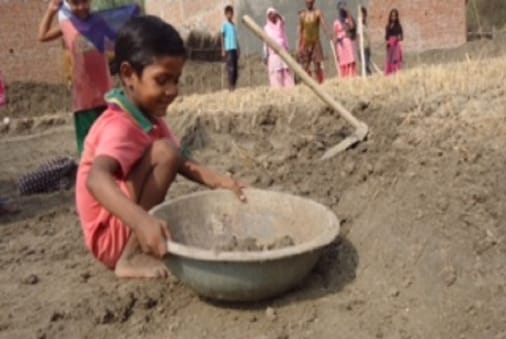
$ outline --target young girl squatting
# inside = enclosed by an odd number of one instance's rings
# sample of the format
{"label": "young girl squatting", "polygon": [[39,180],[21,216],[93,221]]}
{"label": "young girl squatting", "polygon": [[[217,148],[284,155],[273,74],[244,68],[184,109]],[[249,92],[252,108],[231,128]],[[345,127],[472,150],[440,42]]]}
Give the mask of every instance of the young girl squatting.
{"label": "young girl squatting", "polygon": [[170,227],[167,222],[149,215],[147,211],[164,200],[170,186],[178,174],[212,189],[221,188],[232,190],[244,202],[243,186],[229,176],[218,174],[182,155],[179,142],[164,121],[167,108],[178,95],[178,82],[184,67],[186,51],[181,37],[172,26],[153,16],[142,16],[130,20],[120,32],[115,45],[116,61],[119,65],[119,73],[124,89],[115,89],[106,96],[108,108],[93,125],[86,140],[77,178],[76,191],[76,203],[87,247],[98,260],[114,271],[118,277],[141,278],[167,277],[168,271],[161,259],[167,252],[166,242],[170,237]]}

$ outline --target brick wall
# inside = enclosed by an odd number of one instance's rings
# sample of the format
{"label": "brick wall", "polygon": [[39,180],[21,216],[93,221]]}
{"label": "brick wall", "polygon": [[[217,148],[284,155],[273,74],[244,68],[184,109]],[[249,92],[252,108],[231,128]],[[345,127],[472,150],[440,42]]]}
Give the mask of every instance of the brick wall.
{"label": "brick wall", "polygon": [[238,0],[148,0],[145,3],[146,13],[157,15],[177,27],[184,37],[192,31],[202,31],[215,33],[219,32],[224,19],[224,15],[223,10],[225,6],[229,4],[237,6],[239,2]]}
{"label": "brick wall", "polygon": [[[60,42],[45,44],[39,43],[36,38],[39,21],[47,7],[48,0],[0,0],[0,70],[8,82],[17,80],[54,83],[62,82],[62,56]],[[399,9],[405,33],[405,46],[407,50],[420,51],[430,49],[455,47],[466,42],[466,11],[465,0],[369,0],[370,24],[373,42],[379,47],[384,44],[384,29],[389,11],[394,7]],[[303,0],[209,0],[146,0],[146,12],[160,16],[173,24],[186,34],[193,30],[208,31],[214,34],[218,32],[223,21],[223,9],[225,5],[232,4],[237,8],[238,16],[245,13],[251,14],[259,23],[265,22],[265,8],[274,3],[287,18],[288,22],[290,42],[295,41],[297,22],[297,10],[304,7]],[[241,42],[247,52],[260,51],[259,41],[244,29],[240,28]],[[336,15],[335,0],[318,0],[317,4],[324,12],[328,21],[332,22]],[[354,0],[348,0],[350,7],[354,8]]]}
{"label": "brick wall", "polygon": [[396,7],[400,13],[400,17],[404,32],[404,45],[407,50],[418,51],[456,47],[466,42],[466,0],[370,0],[369,10],[370,16],[370,20],[369,24],[373,43],[384,45],[384,40],[385,28],[390,10]]}
{"label": "brick wall", "polygon": [[[384,45],[384,31],[389,11],[393,8],[399,9],[405,35],[405,50],[418,51],[456,47],[466,42],[466,0],[361,0],[360,3],[369,4],[371,34],[373,43],[377,46]],[[178,27],[184,34],[193,29],[210,31],[214,34],[218,31],[223,20],[223,8],[227,3],[232,3],[236,6],[238,15],[247,14],[252,15],[258,22],[263,24],[265,15],[265,9],[274,4],[287,19],[290,41],[295,41],[297,22],[297,10],[304,7],[304,2],[300,0],[236,0],[208,0],[204,1],[194,0],[146,0],[147,12],[161,16]],[[323,10],[330,24],[337,15],[335,0],[317,0],[317,6]],[[254,40],[247,41],[253,37],[247,34],[241,34],[244,42],[251,45],[253,49],[258,47]],[[348,0],[348,5],[354,14],[356,14],[357,0]]]}
{"label": "brick wall", "polygon": [[37,34],[39,21],[48,5],[47,0],[0,0],[0,70],[7,81],[15,81],[19,80],[26,81],[54,83],[62,82],[62,57],[60,43],[58,42],[42,44],[37,41]]}

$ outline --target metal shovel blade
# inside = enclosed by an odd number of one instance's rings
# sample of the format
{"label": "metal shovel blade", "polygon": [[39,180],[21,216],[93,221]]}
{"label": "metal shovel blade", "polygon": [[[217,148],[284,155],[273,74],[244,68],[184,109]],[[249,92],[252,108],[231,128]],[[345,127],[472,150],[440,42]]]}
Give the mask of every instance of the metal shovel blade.
{"label": "metal shovel blade", "polygon": [[327,160],[346,150],[360,142],[365,140],[368,134],[368,127],[366,124],[362,124],[359,128],[354,131],[354,133],[347,137],[342,141],[336,145],[328,149],[321,158],[320,160]]}

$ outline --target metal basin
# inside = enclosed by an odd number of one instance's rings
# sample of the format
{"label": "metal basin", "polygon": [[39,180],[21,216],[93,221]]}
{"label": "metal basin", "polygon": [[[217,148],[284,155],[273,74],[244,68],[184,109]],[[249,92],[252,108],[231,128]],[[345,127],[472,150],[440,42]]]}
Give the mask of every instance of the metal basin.
{"label": "metal basin", "polygon": [[[251,301],[269,298],[282,293],[296,286],[311,270],[317,261],[322,248],[332,242],[339,234],[339,221],[331,210],[313,201],[283,193],[250,189],[245,191],[248,200],[246,204],[241,203],[232,192],[222,190],[199,192],[166,202],[152,209],[150,213],[168,222],[171,227],[172,240],[168,242],[168,251],[167,264],[173,274],[201,295],[209,298],[228,301]],[[225,251],[216,249],[217,242],[233,235],[238,239],[253,238],[257,239],[259,244],[266,244],[282,237],[289,236],[295,241],[293,246],[270,250],[242,251]]]}

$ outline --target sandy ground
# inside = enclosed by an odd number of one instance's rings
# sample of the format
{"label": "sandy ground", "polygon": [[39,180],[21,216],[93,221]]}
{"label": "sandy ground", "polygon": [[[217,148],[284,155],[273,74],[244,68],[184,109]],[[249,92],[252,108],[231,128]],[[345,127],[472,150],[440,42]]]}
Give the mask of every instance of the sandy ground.
{"label": "sandy ground", "polygon": [[[304,87],[287,93],[261,88],[182,97],[170,110],[167,120],[192,148],[197,159],[220,170],[228,171],[257,187],[278,190],[312,198],[330,207],[342,221],[342,235],[326,249],[316,268],[297,289],[276,299],[247,305],[221,304],[203,300],[173,278],[166,281],[121,281],[94,260],[84,246],[71,191],[23,198],[16,195],[15,178],[53,156],[75,154],[72,127],[68,115],[12,121],[12,128],[0,134],[0,196],[13,198],[23,211],[18,215],[0,218],[0,338],[8,338],[316,338],[506,338],[506,140],[505,57],[487,60],[416,68],[393,78],[374,77],[366,81],[329,82],[323,87],[370,126],[369,140],[325,163],[318,160],[324,151],[352,131],[338,115],[325,107]],[[169,193],[169,198],[200,189],[181,178]]]}

